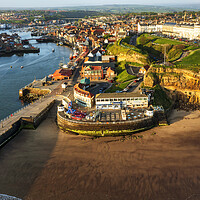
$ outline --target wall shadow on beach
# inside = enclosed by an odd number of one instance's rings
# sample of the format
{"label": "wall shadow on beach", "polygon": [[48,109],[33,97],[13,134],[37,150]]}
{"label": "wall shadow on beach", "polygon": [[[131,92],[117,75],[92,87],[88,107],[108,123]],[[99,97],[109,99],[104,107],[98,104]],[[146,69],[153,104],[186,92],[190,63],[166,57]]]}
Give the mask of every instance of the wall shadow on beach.
{"label": "wall shadow on beach", "polygon": [[169,124],[172,124],[181,120],[182,120],[192,113],[191,111],[178,110],[174,109],[174,111],[173,109],[169,117],[168,116],[168,120]]}
{"label": "wall shadow on beach", "polygon": [[23,130],[14,138],[2,148],[0,150],[0,194],[5,194],[12,195],[17,197],[22,198],[26,195],[34,181],[40,173],[48,160],[56,144],[58,135],[58,128],[55,121],[56,113],[56,103],[49,112],[46,120],[44,120],[36,130]]}

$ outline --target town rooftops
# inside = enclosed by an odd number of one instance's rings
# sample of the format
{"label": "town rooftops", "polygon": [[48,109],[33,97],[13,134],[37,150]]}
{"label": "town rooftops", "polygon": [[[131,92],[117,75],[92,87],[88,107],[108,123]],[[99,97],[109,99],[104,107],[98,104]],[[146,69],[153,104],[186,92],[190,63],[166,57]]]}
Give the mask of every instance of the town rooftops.
{"label": "town rooftops", "polygon": [[136,93],[128,92],[126,93],[101,93],[96,95],[96,99],[107,98],[124,98],[139,97],[148,97],[144,94]]}

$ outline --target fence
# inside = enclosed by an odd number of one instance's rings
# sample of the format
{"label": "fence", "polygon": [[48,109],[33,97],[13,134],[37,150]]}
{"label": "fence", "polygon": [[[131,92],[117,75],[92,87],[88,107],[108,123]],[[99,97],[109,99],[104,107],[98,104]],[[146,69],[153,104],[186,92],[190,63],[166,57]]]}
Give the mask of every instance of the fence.
{"label": "fence", "polygon": [[[44,96],[42,97],[37,100],[33,102],[28,104],[14,112],[10,114],[6,117],[0,120],[1,127],[0,128],[3,128],[3,123],[6,122],[6,121],[14,116],[16,116],[16,114],[17,114],[21,111],[27,108],[28,107],[29,107],[34,104],[35,106],[36,103],[40,103],[44,101],[44,99],[45,101],[47,97],[50,97],[48,96]],[[53,98],[52,96],[51,98]]]}

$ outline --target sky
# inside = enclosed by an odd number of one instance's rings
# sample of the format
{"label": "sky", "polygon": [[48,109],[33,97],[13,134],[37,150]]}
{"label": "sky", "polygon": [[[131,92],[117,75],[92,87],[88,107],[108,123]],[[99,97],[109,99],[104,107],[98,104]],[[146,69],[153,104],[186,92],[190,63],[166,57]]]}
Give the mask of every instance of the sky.
{"label": "sky", "polygon": [[101,0],[97,1],[85,0],[71,0],[73,1],[67,0],[0,0],[0,7],[49,7],[76,6],[98,5],[115,4],[140,4],[147,5],[159,5],[166,4],[164,5],[171,4],[185,4],[198,3],[199,5],[200,1],[198,0],[168,0],[163,2],[163,0],[150,0],[152,1],[146,0],[139,0],[141,1],[135,0]]}

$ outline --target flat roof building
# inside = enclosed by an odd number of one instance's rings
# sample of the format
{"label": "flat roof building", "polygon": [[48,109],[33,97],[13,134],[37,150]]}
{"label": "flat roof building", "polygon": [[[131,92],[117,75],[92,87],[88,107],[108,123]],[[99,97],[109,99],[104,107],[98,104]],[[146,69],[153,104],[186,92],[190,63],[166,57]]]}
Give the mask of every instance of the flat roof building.
{"label": "flat roof building", "polygon": [[105,93],[97,94],[95,99],[96,105],[96,109],[122,109],[127,107],[134,108],[147,108],[148,106],[148,97],[144,94],[137,93],[133,93],[129,92],[131,93]]}

